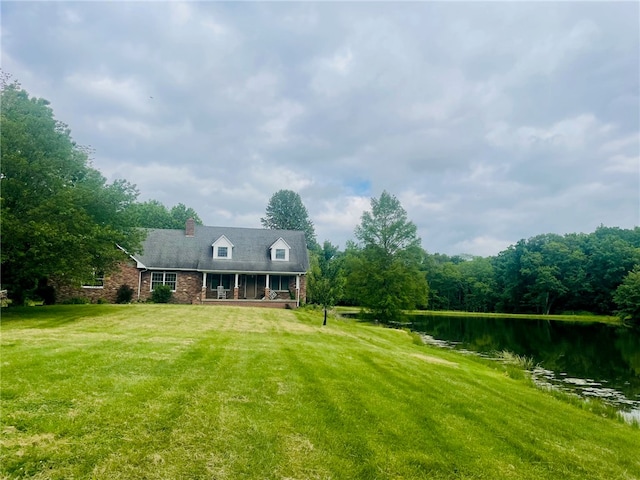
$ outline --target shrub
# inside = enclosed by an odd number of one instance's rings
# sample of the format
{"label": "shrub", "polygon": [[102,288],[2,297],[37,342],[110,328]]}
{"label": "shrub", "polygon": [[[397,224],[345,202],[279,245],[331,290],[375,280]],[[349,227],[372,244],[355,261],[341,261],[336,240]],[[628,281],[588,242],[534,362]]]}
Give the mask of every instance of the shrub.
{"label": "shrub", "polygon": [[130,286],[124,284],[119,287],[118,291],[117,289],[116,303],[123,304],[130,303],[132,299],[134,291]]}
{"label": "shrub", "polygon": [[101,297],[97,299],[96,303],[99,304],[107,304],[110,302],[106,299]]}
{"label": "shrub", "polygon": [[171,288],[167,285],[160,285],[155,287],[152,293],[151,298],[154,303],[168,303],[172,297],[172,293]]}
{"label": "shrub", "polygon": [[89,298],[83,297],[72,297],[61,302],[62,304],[71,305],[71,304],[75,305],[86,304],[90,304],[91,302]]}

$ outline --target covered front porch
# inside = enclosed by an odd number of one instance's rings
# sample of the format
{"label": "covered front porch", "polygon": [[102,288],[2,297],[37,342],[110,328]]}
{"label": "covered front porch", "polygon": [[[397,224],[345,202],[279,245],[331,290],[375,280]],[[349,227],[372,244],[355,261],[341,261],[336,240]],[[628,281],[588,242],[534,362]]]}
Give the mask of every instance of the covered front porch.
{"label": "covered front porch", "polygon": [[227,304],[234,303],[243,304],[258,302],[274,302],[283,303],[289,306],[299,306],[301,299],[301,288],[304,284],[305,276],[300,274],[260,273],[241,273],[217,272],[202,272],[202,292],[201,297],[204,303],[220,302]]}

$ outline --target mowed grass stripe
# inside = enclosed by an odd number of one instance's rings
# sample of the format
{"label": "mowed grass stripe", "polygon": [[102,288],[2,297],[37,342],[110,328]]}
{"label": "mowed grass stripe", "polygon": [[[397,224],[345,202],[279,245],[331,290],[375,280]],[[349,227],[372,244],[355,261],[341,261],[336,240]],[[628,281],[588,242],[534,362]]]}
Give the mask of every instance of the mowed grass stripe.
{"label": "mowed grass stripe", "polygon": [[538,479],[543,478],[640,478],[639,428],[598,416],[533,388],[525,381],[510,379],[503,370],[455,353],[414,344],[406,332],[333,319],[323,328],[320,312],[162,305],[107,306],[56,307],[6,311],[2,323],[2,474],[7,478],[205,478],[212,479],[488,478]]}

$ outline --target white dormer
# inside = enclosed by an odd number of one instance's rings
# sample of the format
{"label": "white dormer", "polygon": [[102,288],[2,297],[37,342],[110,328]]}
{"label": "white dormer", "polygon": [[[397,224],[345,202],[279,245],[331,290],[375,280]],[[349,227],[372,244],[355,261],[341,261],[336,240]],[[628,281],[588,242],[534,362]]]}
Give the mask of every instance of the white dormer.
{"label": "white dormer", "polygon": [[289,255],[291,247],[287,243],[282,237],[272,244],[270,248],[271,256],[271,261],[289,261]]}
{"label": "white dormer", "polygon": [[226,236],[222,235],[212,244],[213,248],[213,259],[232,259],[233,248],[234,246],[227,238]]}

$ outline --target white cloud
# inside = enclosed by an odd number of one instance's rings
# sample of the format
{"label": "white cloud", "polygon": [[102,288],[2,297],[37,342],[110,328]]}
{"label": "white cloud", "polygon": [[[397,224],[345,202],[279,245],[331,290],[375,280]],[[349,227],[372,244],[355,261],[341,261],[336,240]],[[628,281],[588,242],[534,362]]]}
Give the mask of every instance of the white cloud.
{"label": "white cloud", "polygon": [[[621,154],[612,156],[608,159],[608,163],[603,170],[610,172],[634,174],[640,175],[640,156],[634,156],[620,155]],[[640,199],[640,192],[639,197]]]}
{"label": "white cloud", "polygon": [[66,82],[73,89],[79,92],[84,92],[91,96],[97,97],[104,100],[117,105],[124,109],[136,114],[149,114],[153,112],[154,107],[149,94],[149,90],[138,81],[132,78],[116,79],[106,75],[82,73],[74,73],[66,78]]}
{"label": "white cloud", "polygon": [[353,233],[356,226],[360,223],[362,215],[364,211],[370,210],[370,198],[362,196],[347,196],[337,199],[331,199],[322,201],[319,205],[315,205],[311,206],[315,227],[319,243],[327,239],[334,244],[339,244],[343,249],[348,239],[354,240]]}
{"label": "white cloud", "polygon": [[485,137],[490,144],[499,147],[504,147],[518,149],[529,149],[543,146],[553,148],[561,148],[573,150],[583,148],[597,137],[603,137],[613,130],[613,126],[601,122],[592,114],[583,114],[570,118],[565,118],[547,127],[521,126],[515,128],[503,122],[496,124],[486,133]]}
{"label": "white cloud", "polygon": [[287,101],[282,101],[266,109],[265,113],[267,114],[268,120],[262,125],[261,129],[265,134],[269,143],[283,143],[290,139],[289,131],[291,122],[304,113],[304,107],[298,103]]}

